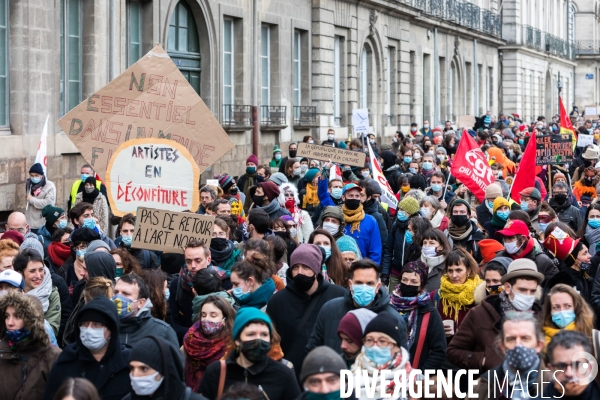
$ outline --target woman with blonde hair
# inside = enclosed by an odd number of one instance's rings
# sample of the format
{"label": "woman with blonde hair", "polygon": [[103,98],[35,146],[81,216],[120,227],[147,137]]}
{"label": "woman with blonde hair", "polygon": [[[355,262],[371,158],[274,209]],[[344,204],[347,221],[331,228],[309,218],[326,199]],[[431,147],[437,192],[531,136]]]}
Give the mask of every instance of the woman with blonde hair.
{"label": "woman with blonde hair", "polygon": [[591,341],[594,324],[594,314],[591,308],[585,301],[582,296],[571,287],[565,284],[556,284],[548,293],[542,309],[541,320],[546,338],[546,345],[548,345],[555,334],[562,330],[576,330],[586,335]]}

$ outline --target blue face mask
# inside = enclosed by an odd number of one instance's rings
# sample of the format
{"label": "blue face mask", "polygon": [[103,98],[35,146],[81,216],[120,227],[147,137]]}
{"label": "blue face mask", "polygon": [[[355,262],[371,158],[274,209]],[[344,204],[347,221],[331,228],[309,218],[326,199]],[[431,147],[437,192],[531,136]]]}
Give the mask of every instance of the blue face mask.
{"label": "blue face mask", "polygon": [[248,166],[247,168],[246,166],[246,173],[248,174],[252,174],[256,172],[256,167],[252,166]]}
{"label": "blue face mask", "polygon": [[276,154],[275,157],[276,160],[281,160],[282,157],[281,154]]}
{"label": "blue face mask", "polygon": [[127,247],[131,247],[132,241],[132,236],[123,236],[121,237],[123,245]]}
{"label": "blue face mask", "polygon": [[487,201],[488,208],[493,209],[493,201]]}
{"label": "blue face mask", "polygon": [[433,164],[430,162],[424,162],[423,164],[423,168],[425,171],[429,171],[433,169]]}
{"label": "blue face mask", "polygon": [[383,365],[387,363],[392,359],[391,348],[387,347],[381,348],[375,344],[370,347],[365,347],[365,355],[378,366]]}
{"label": "blue face mask", "polygon": [[518,141],[519,145],[523,145],[524,144],[524,140],[523,139],[519,139]]}
{"label": "blue face mask", "polygon": [[397,219],[402,222],[406,221],[408,218],[407,214],[403,211],[398,211],[397,215]]}
{"label": "blue face mask", "polygon": [[505,221],[506,221],[509,215],[509,211],[499,211],[496,213],[499,218]]}
{"label": "blue face mask", "polygon": [[93,230],[96,226],[95,221],[96,220],[92,217],[88,218],[85,218],[82,226]]}
{"label": "blue face mask", "polygon": [[342,195],[342,188],[333,188],[331,191],[331,196],[336,199],[340,199]]}
{"label": "blue face mask", "polygon": [[549,224],[550,223],[546,223],[538,222],[538,224],[542,232],[544,232],[548,226]]}
{"label": "blue face mask", "polygon": [[520,204],[521,209],[524,211],[528,211],[529,207],[527,202],[523,201]]}
{"label": "blue face mask", "polygon": [[404,161],[407,165],[408,164],[412,161],[412,157],[404,157]]}
{"label": "blue face mask", "polygon": [[118,295],[113,296],[111,300],[116,306],[118,315],[119,315],[120,319],[124,319],[132,316],[135,312],[131,307],[134,301],[133,301],[126,297],[120,294],[116,294]]}
{"label": "blue face mask", "polygon": [[440,192],[442,189],[442,185],[440,184],[433,184],[432,183],[431,188],[434,193]]}
{"label": "blue face mask", "polygon": [[30,179],[33,184],[37,184],[40,183],[42,178],[40,177],[30,177]]}
{"label": "blue face mask", "polygon": [[318,246],[321,247],[325,252],[325,261],[326,261],[330,258],[331,254],[331,247],[327,246]]}
{"label": "blue face mask", "polygon": [[86,253],[86,250],[88,249],[79,249],[81,250],[76,250],[75,252],[78,258],[82,259]]}
{"label": "blue face mask", "polygon": [[375,288],[365,284],[359,285],[354,285],[353,283],[352,287],[353,293],[352,297],[356,304],[360,307],[366,307],[374,300],[376,292],[375,293]]}
{"label": "blue face mask", "polygon": [[562,310],[564,311],[552,312],[552,321],[558,326],[563,329],[574,321],[576,317],[574,310]]}
{"label": "blue face mask", "polygon": [[589,219],[588,222],[588,224],[591,228],[596,229],[600,227],[600,219]]}
{"label": "blue face mask", "polygon": [[59,229],[63,229],[67,227],[67,221],[66,219],[62,219],[58,221],[57,228]]}
{"label": "blue face mask", "polygon": [[413,174],[416,174],[416,169],[414,168],[409,168],[409,172]]}
{"label": "blue face mask", "polygon": [[413,236],[412,232],[408,231],[405,231],[405,240],[407,244],[412,244],[413,242]]}
{"label": "blue face mask", "polygon": [[85,181],[89,176],[90,178],[90,175],[86,174],[81,174],[81,179],[84,183]]}
{"label": "blue face mask", "polygon": [[166,300],[169,300],[170,296],[170,289],[168,288],[164,290],[164,292]]}
{"label": "blue face mask", "polygon": [[[250,293],[250,291],[244,293],[243,289],[243,285],[237,287],[232,290],[232,294],[235,295],[233,296],[239,300],[242,300],[247,297]],[[244,284],[246,283],[245,281]]]}

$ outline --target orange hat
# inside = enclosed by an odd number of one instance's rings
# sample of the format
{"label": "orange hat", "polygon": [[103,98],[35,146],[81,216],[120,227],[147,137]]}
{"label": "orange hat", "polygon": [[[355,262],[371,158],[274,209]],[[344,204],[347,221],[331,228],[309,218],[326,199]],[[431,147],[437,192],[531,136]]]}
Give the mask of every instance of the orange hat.
{"label": "orange hat", "polygon": [[496,240],[492,239],[484,239],[479,242],[480,251],[483,258],[484,263],[488,263],[490,261],[495,257],[497,252],[504,250],[504,246]]}

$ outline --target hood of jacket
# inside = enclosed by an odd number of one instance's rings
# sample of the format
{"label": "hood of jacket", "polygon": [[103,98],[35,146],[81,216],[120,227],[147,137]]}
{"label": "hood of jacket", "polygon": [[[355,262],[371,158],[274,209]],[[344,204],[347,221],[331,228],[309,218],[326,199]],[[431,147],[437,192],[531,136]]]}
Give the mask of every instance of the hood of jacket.
{"label": "hood of jacket", "polygon": [[256,207],[262,209],[270,215],[270,216],[279,210],[281,207],[279,204],[279,203],[276,198],[264,207]]}
{"label": "hood of jacket", "polygon": [[87,356],[87,358],[93,359],[91,352],[82,344],[80,337],[80,323],[84,321],[85,314],[89,311],[93,311],[104,316],[108,321],[107,329],[111,332],[107,350],[103,358],[100,362],[103,363],[114,356],[121,357],[121,351],[120,353],[121,343],[119,338],[120,324],[115,304],[104,296],[100,296],[91,300],[83,306],[77,315],[74,330],[74,335],[80,352]]}
{"label": "hood of jacket", "polygon": [[383,171],[387,170],[395,165],[396,165],[396,158],[397,160],[396,154],[389,150],[384,150],[386,151],[382,151],[379,155],[383,160]]}
{"label": "hood of jacket", "polygon": [[88,278],[90,279],[95,277],[100,276],[107,278],[114,281],[116,273],[116,264],[114,258],[109,253],[102,251],[95,251],[97,252],[86,253],[84,257],[86,268],[88,272]]}
{"label": "hood of jacket", "polygon": [[293,293],[297,296],[302,299],[313,297],[323,292],[327,289],[330,284],[328,281],[324,281],[322,274],[317,274],[316,278],[318,282],[318,286],[315,292],[309,296],[309,295],[295,287],[295,284],[292,275],[292,269],[288,268],[286,272],[287,284],[284,290],[288,290]]}
{"label": "hood of jacket", "polygon": [[379,213],[379,203],[373,199],[371,199],[363,203],[363,209],[367,214],[372,215],[378,213]]}
{"label": "hood of jacket", "polygon": [[[20,342],[17,347],[20,352],[30,349],[36,349],[49,346],[50,342],[44,326],[44,317],[41,308],[37,308],[32,299],[28,296],[16,291],[10,291],[5,295],[0,298],[0,315],[5,315],[6,309],[10,306],[19,311],[19,315],[23,320],[25,329],[31,332],[29,340]],[[0,323],[0,338],[5,342],[6,325]]]}

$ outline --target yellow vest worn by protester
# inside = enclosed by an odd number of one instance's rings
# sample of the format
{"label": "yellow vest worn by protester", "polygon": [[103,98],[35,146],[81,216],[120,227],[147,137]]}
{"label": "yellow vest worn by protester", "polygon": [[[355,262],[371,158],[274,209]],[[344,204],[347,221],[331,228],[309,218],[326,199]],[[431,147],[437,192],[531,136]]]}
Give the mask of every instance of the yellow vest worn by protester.
{"label": "yellow vest worn by protester", "polygon": [[[71,208],[74,204],[75,200],[78,193],[79,187],[85,183],[81,180],[78,180],[73,183],[71,190],[70,199],[70,206]],[[100,192],[100,190],[102,183],[103,182],[98,179],[96,181],[96,187]]]}

